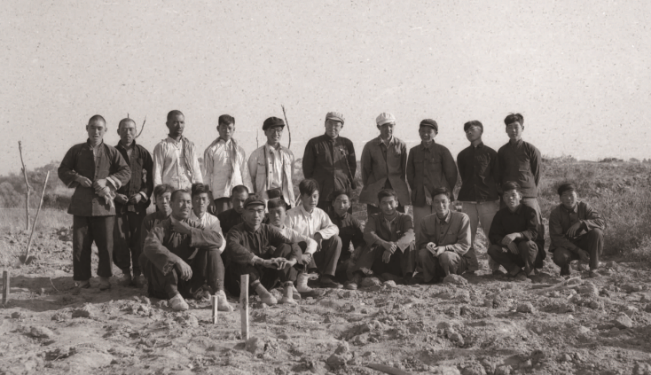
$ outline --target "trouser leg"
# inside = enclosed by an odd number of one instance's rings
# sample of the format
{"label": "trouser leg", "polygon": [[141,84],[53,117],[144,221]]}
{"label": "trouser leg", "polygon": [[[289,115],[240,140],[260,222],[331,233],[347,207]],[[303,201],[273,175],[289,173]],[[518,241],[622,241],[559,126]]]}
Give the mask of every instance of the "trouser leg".
{"label": "trouser leg", "polygon": [[462,202],[462,211],[469,217],[471,233],[471,246],[469,250],[469,262],[468,267],[469,271],[475,271],[479,269],[479,266],[477,257],[475,247],[476,234],[478,229],[478,225],[480,221],[479,212],[479,205],[476,203]]}
{"label": "trouser leg", "polygon": [[143,253],[139,258],[139,264],[143,274],[147,280],[148,288],[148,293],[150,297],[164,299],[170,299],[180,292],[178,290],[179,278],[176,269],[172,269],[166,276],[156,268],[147,258]]}
{"label": "trouser leg", "polygon": [[97,273],[101,277],[111,277],[112,275],[113,236],[114,232],[115,216],[102,216],[98,217],[94,217],[90,219],[90,225],[94,240],[98,250],[99,261]]}
{"label": "trouser leg", "polygon": [[434,210],[433,210],[432,206],[413,206],[414,227],[416,235],[418,235],[420,231],[420,223],[428,216],[434,214]]}
{"label": "trouser leg", "polygon": [[556,248],[553,253],[553,262],[561,268],[561,275],[570,275],[570,265],[571,261],[579,259],[579,255],[565,248]]}
{"label": "trouser leg", "polygon": [[114,241],[113,260],[115,265],[126,273],[127,271],[130,273],[131,264],[130,243],[130,226],[128,213],[116,214],[115,219],[113,237]]}
{"label": "trouser leg", "polygon": [[228,283],[226,283],[229,293],[235,296],[240,296],[240,284],[241,276],[246,274],[249,275],[249,286],[254,282],[260,280],[265,270],[262,266],[255,266],[247,263],[247,264],[232,262],[229,264],[228,273],[230,279]]}
{"label": "trouser leg", "polygon": [[193,272],[192,283],[192,290],[195,291],[202,287],[206,283],[211,289],[213,294],[224,289],[224,278],[225,268],[219,251],[215,249],[200,249],[194,259],[192,260],[191,265]]}
{"label": "trouser leg", "polygon": [[438,260],[431,252],[426,249],[420,249],[418,253],[418,258],[419,268],[422,270],[424,282],[428,283],[430,282],[437,281],[441,277],[437,273]]}
{"label": "trouser leg", "polygon": [[508,248],[497,245],[491,245],[488,250],[488,254],[499,264],[505,268],[509,274],[513,275],[517,275],[522,269],[524,263],[520,254],[513,254]]}
{"label": "trouser leg", "polygon": [[604,237],[602,229],[592,229],[582,238],[578,245],[582,249],[588,252],[590,256],[590,261],[589,265],[591,270],[596,270],[599,265],[599,260],[602,254],[603,250]]}
{"label": "trouser leg", "polygon": [[330,239],[322,241],[322,248],[313,255],[313,259],[311,265],[316,267],[322,275],[334,276],[335,275],[337,263],[341,253],[342,242],[338,235],[333,235]]}
{"label": "trouser leg", "polygon": [[442,278],[451,274],[461,275],[466,271],[467,267],[467,262],[463,257],[456,253],[447,251],[438,256],[438,263],[437,265],[439,269],[437,272]]}
{"label": "trouser leg", "polygon": [[76,281],[84,281],[88,280],[92,277],[91,270],[91,246],[93,241],[92,232],[90,229],[90,217],[78,216],[74,215],[73,219],[73,279]]}
{"label": "trouser leg", "polygon": [[[298,271],[304,267],[297,263],[297,265],[280,270],[275,270],[269,269],[265,270],[265,274],[264,277],[269,279],[261,282],[265,287],[269,284],[269,289],[273,287],[277,280],[283,282],[290,281],[295,282],[298,275]],[[295,247],[301,247],[297,244],[283,244],[273,249],[273,258],[282,258],[289,259],[290,255],[295,251]]]}
{"label": "trouser leg", "polygon": [[128,212],[129,222],[129,247],[131,251],[131,261],[133,273],[134,276],[139,276],[141,273],[138,260],[142,251],[140,240],[142,227],[142,223],[145,217],[145,213]]}
{"label": "trouser leg", "polygon": [[521,258],[525,268],[525,272],[529,275],[534,268],[534,266],[539,250],[537,244],[533,241],[520,241],[517,245],[519,252]]}

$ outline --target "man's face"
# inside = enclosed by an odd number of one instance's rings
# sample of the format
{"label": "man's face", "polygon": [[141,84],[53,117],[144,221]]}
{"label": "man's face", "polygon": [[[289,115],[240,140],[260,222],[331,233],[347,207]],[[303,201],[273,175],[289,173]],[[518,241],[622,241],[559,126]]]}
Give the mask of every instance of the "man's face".
{"label": "man's face", "polygon": [[190,193],[177,193],[172,201],[172,214],[176,219],[180,220],[187,219],[190,215],[192,207],[192,201]]}
{"label": "man's face", "polygon": [[560,197],[561,202],[565,207],[569,209],[573,209],[578,203],[578,196],[575,190],[570,190],[562,193]]}
{"label": "man's face", "polygon": [[471,142],[475,141],[481,138],[483,132],[481,127],[474,125],[468,128],[465,132],[467,139]]}
{"label": "man's face", "polygon": [[258,228],[262,222],[264,218],[265,214],[264,205],[250,205],[242,211],[242,217],[244,222],[251,227]]}
{"label": "man's face", "polygon": [[220,138],[221,138],[225,140],[230,140],[232,137],[234,133],[235,129],[235,125],[233,124],[227,124],[229,125],[223,124],[219,124],[217,128]]}
{"label": "man's face", "polygon": [[419,135],[422,141],[425,142],[429,142],[435,139],[435,138],[437,134],[435,130],[431,127],[427,126],[420,126],[419,129]]}
{"label": "man's face", "polygon": [[521,197],[520,193],[516,190],[509,190],[503,193],[503,199],[507,207],[512,211],[513,211],[518,207],[520,203]]}
{"label": "man's face", "polygon": [[169,130],[169,134],[174,137],[182,135],[184,130],[185,124],[184,116],[181,114],[176,114],[178,115],[174,115],[171,119],[166,122],[166,124]]}
{"label": "man's face", "polygon": [[193,210],[196,216],[200,216],[206,213],[208,207],[210,203],[210,199],[207,193],[201,193],[195,195],[192,199],[192,204]]}
{"label": "man's face", "polygon": [[244,203],[248,198],[249,194],[245,192],[241,192],[243,193],[238,193],[234,194],[231,198],[232,205],[234,210],[239,213],[241,214],[243,210],[244,204]]}
{"label": "man's face", "polygon": [[302,194],[301,197],[302,203],[305,210],[310,212],[317,206],[319,199],[319,191],[317,190],[310,195],[306,194]]}
{"label": "man's face", "polygon": [[106,125],[104,121],[98,119],[91,122],[86,126],[86,131],[87,129],[88,136],[92,143],[96,144],[100,144],[106,131]]}
{"label": "man's face", "polygon": [[393,123],[387,123],[377,127],[380,131],[381,137],[385,139],[388,139],[392,137],[393,131],[395,124]]}
{"label": "man's face", "polygon": [[391,197],[384,197],[379,203],[380,209],[384,215],[389,216],[390,216],[394,215],[398,206],[398,202],[394,196],[389,196]]}
{"label": "man's face", "polygon": [[282,137],[282,135],[284,127],[280,126],[274,126],[276,127],[269,128],[265,130],[265,134],[269,143],[279,143]]}
{"label": "man's face", "polygon": [[158,210],[159,211],[165,213],[166,216],[169,216],[171,213],[171,192],[166,192],[161,195],[157,196],[155,200],[155,204]]}
{"label": "man's face", "polygon": [[506,132],[510,139],[515,141],[521,139],[524,127],[517,121],[510,124],[506,125]]}
{"label": "man's face", "polygon": [[122,142],[123,143],[128,145],[132,143],[136,136],[136,126],[135,122],[131,121],[125,121],[120,124],[118,129],[118,133]]}
{"label": "man's face", "polygon": [[340,132],[343,127],[343,123],[340,122],[335,120],[329,119],[325,121],[325,125],[326,133],[329,137],[333,138],[337,138],[338,137]]}
{"label": "man's face", "polygon": [[350,200],[348,196],[344,194],[343,194],[335,198],[332,204],[333,208],[337,215],[342,216],[348,211],[351,205]]}
{"label": "man's face", "polygon": [[450,205],[450,201],[449,197],[445,194],[439,194],[434,196],[432,200],[432,205],[435,212],[439,217],[443,217],[447,216],[450,210],[449,209]]}
{"label": "man's face", "polygon": [[281,206],[276,208],[270,209],[268,215],[270,224],[276,227],[282,227],[285,221],[286,213],[285,206]]}

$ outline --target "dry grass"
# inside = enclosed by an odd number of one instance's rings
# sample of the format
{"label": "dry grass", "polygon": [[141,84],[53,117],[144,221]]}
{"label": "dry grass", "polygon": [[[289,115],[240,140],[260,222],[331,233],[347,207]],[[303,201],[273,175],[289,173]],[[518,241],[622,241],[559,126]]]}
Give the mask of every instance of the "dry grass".
{"label": "dry grass", "polygon": [[[52,229],[58,229],[64,227],[70,227],[72,224],[72,216],[63,210],[47,208],[43,208],[40,213],[36,227],[36,231],[48,231]],[[23,231],[25,228],[25,208],[0,208],[0,233],[14,233]],[[30,230],[36,213],[36,209],[30,208]]]}

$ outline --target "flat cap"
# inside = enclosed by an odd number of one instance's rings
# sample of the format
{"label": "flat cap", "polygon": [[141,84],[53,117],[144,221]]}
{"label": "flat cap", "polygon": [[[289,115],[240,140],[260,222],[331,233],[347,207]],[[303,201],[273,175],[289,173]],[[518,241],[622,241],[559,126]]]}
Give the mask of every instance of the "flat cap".
{"label": "flat cap", "polygon": [[435,120],[431,119],[425,119],[421,121],[419,126],[427,126],[433,128],[437,133],[438,131],[438,125]]}
{"label": "flat cap", "polygon": [[342,114],[338,112],[328,112],[326,115],[325,119],[327,120],[331,120],[340,122],[343,124],[345,121],[343,114]]}
{"label": "flat cap", "polygon": [[277,127],[283,127],[285,126],[285,122],[281,119],[276,117],[269,117],[264,121],[262,129],[265,131],[270,128]]}
{"label": "flat cap", "polygon": [[383,113],[382,113],[376,118],[376,122],[378,126],[381,126],[388,123],[392,123],[395,124],[396,120],[393,114],[385,112]]}
{"label": "flat cap", "polygon": [[253,194],[248,197],[244,203],[244,208],[248,208],[249,206],[260,205],[264,207],[266,206],[265,202],[256,195],[254,194]]}

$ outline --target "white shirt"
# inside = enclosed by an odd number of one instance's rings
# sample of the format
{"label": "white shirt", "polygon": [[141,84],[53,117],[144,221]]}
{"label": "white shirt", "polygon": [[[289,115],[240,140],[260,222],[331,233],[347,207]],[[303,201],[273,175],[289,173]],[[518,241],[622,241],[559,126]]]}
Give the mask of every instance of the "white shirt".
{"label": "white shirt", "polygon": [[322,209],[315,207],[311,213],[307,212],[301,203],[298,206],[291,209],[287,212],[286,220],[285,224],[290,228],[294,229],[301,235],[313,238],[316,233],[320,233],[321,237],[325,240],[329,239],[333,236],[339,234],[339,228],[334,224],[332,222],[329,217]]}
{"label": "white shirt", "polygon": [[282,189],[283,173],[283,160],[281,150],[273,147],[266,143],[265,147],[269,152],[267,153],[268,157],[267,161],[269,165],[268,167],[271,172],[271,179],[269,185],[269,189],[278,188]]}
{"label": "white shirt", "polygon": [[246,162],[246,154],[242,146],[236,145],[236,152],[235,169],[234,171],[231,148],[233,145],[233,140],[224,141],[223,139],[218,139],[211,144],[204,152],[204,179],[210,188],[214,199],[230,197],[232,188],[239,185],[245,185],[251,191],[253,191],[250,177]]}
{"label": "white shirt", "polygon": [[202,182],[202,176],[199,163],[196,155],[193,155],[192,166],[192,174],[187,169],[183,157],[183,140],[177,141],[168,137],[155,146],[153,156],[153,178],[154,187],[164,183],[170,185],[176,189],[189,189],[193,183],[198,183]]}
{"label": "white shirt", "polygon": [[226,242],[223,235],[219,219],[215,216],[206,212],[202,216],[201,218],[197,217],[193,211],[190,218],[201,223],[205,230],[206,229],[214,231],[219,233],[222,238],[222,244],[219,248],[220,253],[224,253],[223,252],[226,246]]}
{"label": "white shirt", "polygon": [[316,241],[309,237],[300,234],[295,230],[284,225],[280,228],[279,228],[284,236],[291,240],[294,243],[302,242],[306,242],[307,246],[304,252],[306,254],[315,254],[318,245]]}

